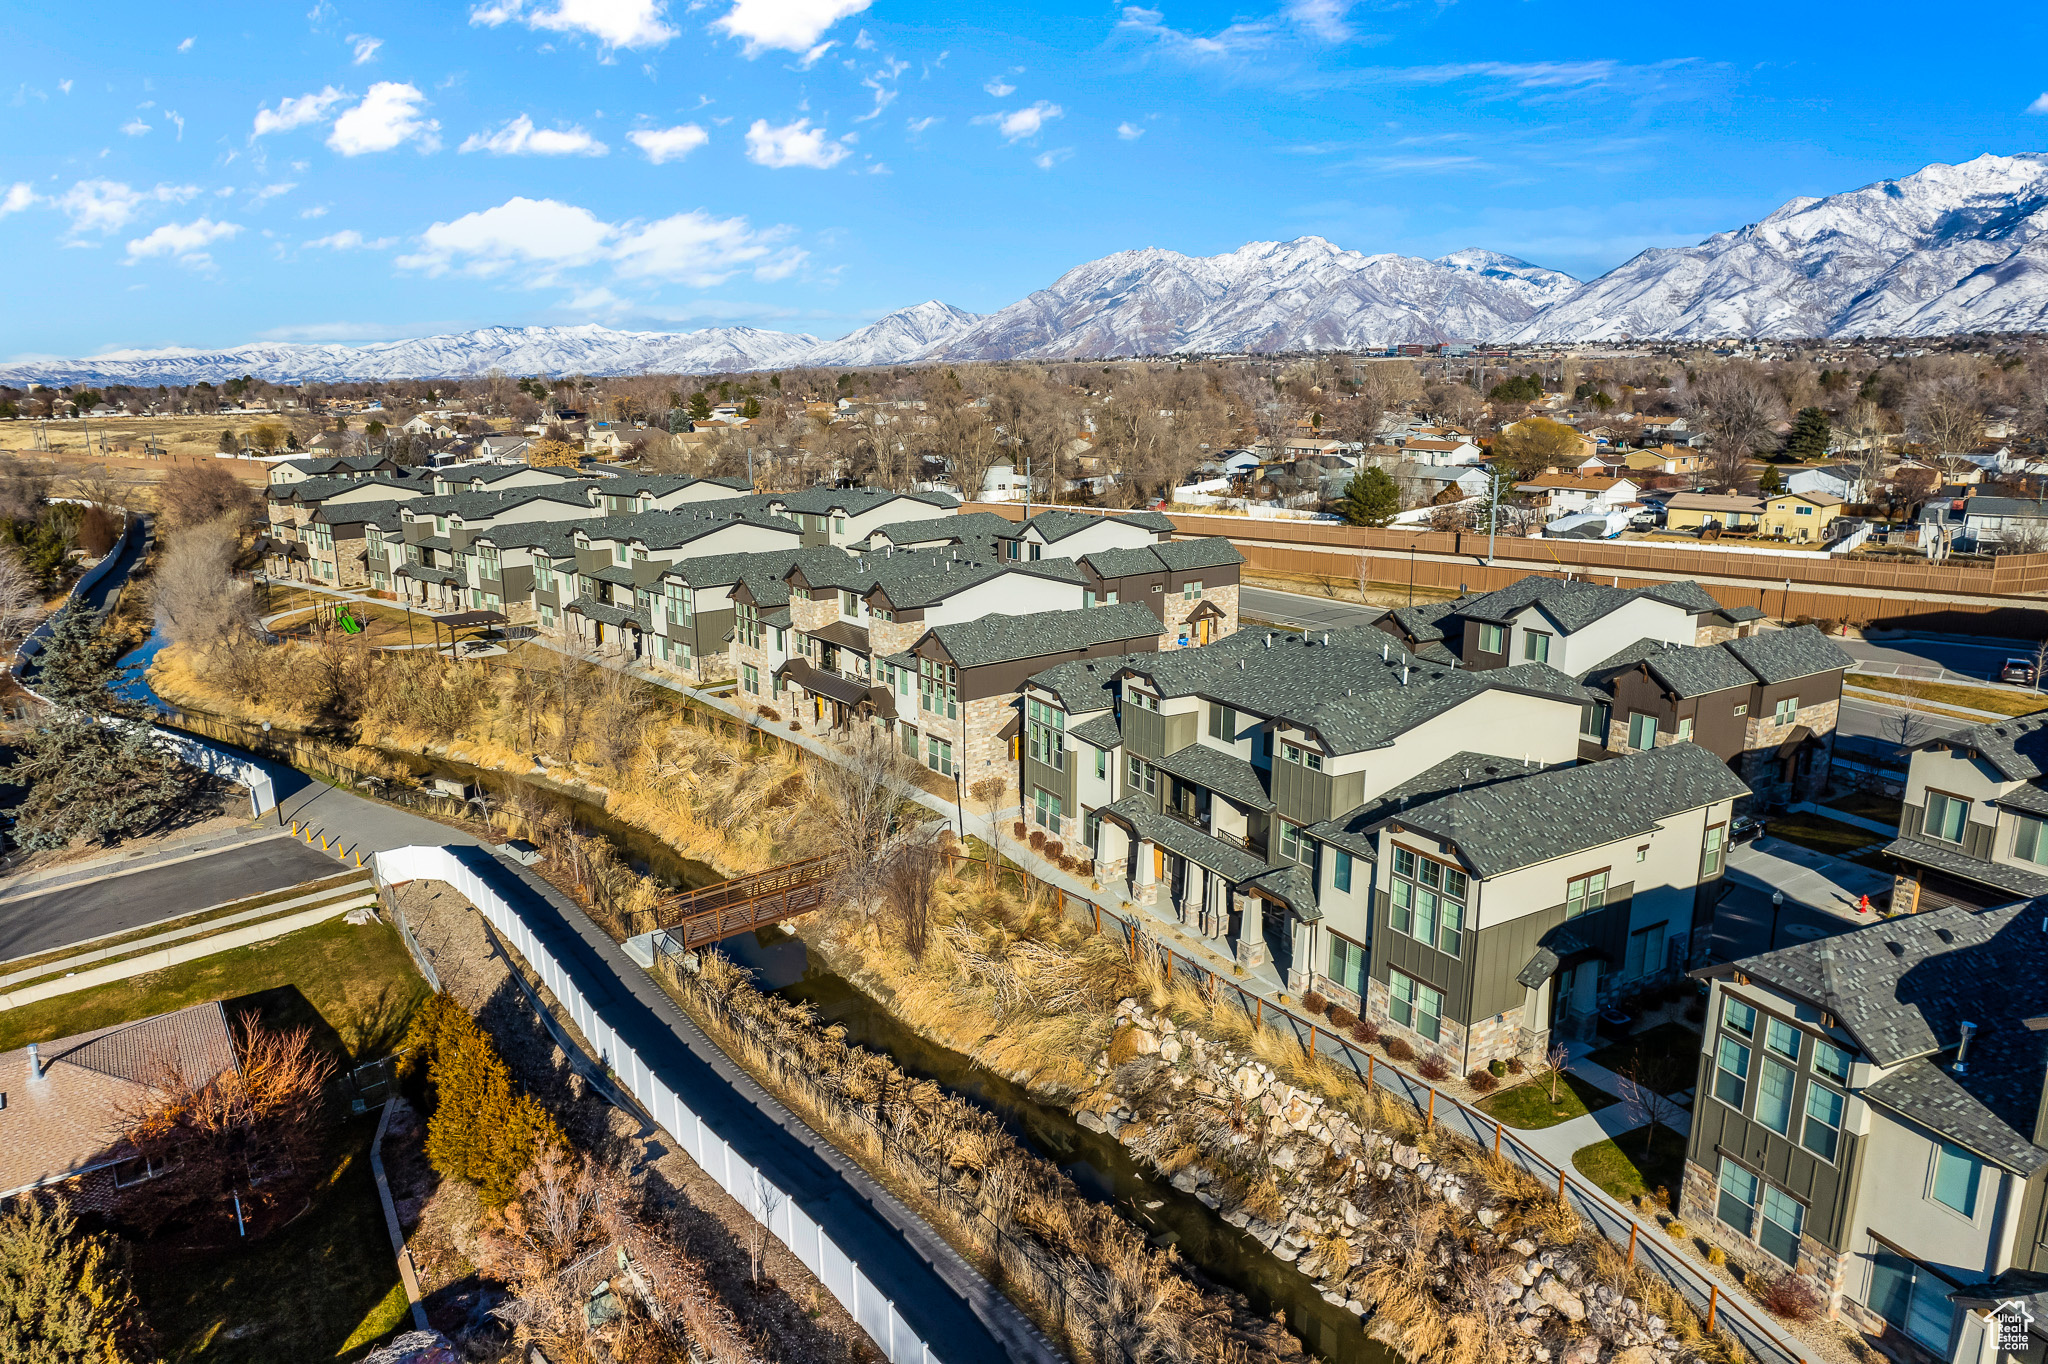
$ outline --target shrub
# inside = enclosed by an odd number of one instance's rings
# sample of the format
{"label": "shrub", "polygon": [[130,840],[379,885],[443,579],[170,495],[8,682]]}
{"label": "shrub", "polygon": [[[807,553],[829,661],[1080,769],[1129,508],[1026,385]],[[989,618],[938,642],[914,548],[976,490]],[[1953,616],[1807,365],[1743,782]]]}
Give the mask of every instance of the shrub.
{"label": "shrub", "polygon": [[1476,1093],[1488,1094],[1498,1087],[1498,1079],[1490,1069],[1481,1068],[1473,1070],[1467,1077],[1467,1082]]}
{"label": "shrub", "polygon": [[1383,1050],[1390,1059],[1399,1062],[1412,1060],[1414,1056],[1413,1048],[1404,1040],[1396,1036],[1385,1036],[1381,1043]]}
{"label": "shrub", "polygon": [[1044,846],[1044,854],[1053,860],[1062,862],[1066,859],[1063,842],[1057,839],[1049,839]]}
{"label": "shrub", "polygon": [[774,707],[762,706],[759,710],[760,716],[764,719],[773,722],[780,721],[782,717]]}
{"label": "shrub", "polygon": [[1046,847],[1046,837],[1042,829],[1035,829],[1030,832],[1028,840],[1029,845],[1034,852],[1041,852]]}
{"label": "shrub", "polygon": [[1805,1322],[1817,1319],[1825,1308],[1825,1299],[1817,1287],[1807,1277],[1787,1271],[1769,1283],[1761,1297],[1766,1308],[1775,1315],[1790,1321]]}
{"label": "shrub", "polygon": [[1524,1073],[1526,1068],[1520,1057],[1510,1057],[1506,1063],[1507,1074],[1519,1076]]}
{"label": "shrub", "polygon": [[1378,1040],[1380,1033],[1380,1025],[1374,1020],[1367,1018],[1361,1018],[1352,1025],[1350,1032],[1353,1038],[1362,1044],[1370,1044]]}
{"label": "shrub", "polygon": [[1505,1076],[1509,1073],[1508,1062],[1497,1057],[1488,1063],[1488,1072],[1497,1079]]}
{"label": "shrub", "polygon": [[1681,1221],[1673,1220],[1665,1225],[1664,1229],[1667,1235],[1675,1242],[1682,1242],[1690,1238],[1690,1231]]}
{"label": "shrub", "polygon": [[1710,1265],[1719,1266],[1726,1265],[1727,1257],[1725,1250],[1719,1246],[1710,1246],[1707,1252],[1707,1261]]}
{"label": "shrub", "polygon": [[1358,1017],[1353,1011],[1341,1004],[1332,1003],[1328,1010],[1328,1017],[1333,1027],[1341,1029],[1349,1029],[1358,1021]]}
{"label": "shrub", "polygon": [[1453,1068],[1448,1058],[1437,1052],[1432,1052],[1422,1058],[1418,1065],[1418,1072],[1426,1079],[1435,1082],[1447,1079],[1453,1074]]}
{"label": "shrub", "polygon": [[1312,1014],[1320,1015],[1325,1012],[1328,1002],[1325,997],[1319,993],[1311,991],[1305,995],[1302,1002],[1304,1007]]}

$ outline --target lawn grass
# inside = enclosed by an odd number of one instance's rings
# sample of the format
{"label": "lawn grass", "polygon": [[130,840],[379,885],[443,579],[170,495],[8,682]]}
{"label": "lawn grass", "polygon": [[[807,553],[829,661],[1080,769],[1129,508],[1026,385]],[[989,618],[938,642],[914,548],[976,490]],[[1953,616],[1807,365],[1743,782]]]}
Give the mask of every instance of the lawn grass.
{"label": "lawn grass", "polygon": [[2037,693],[2023,693],[1964,684],[1928,682],[1907,678],[1857,673],[1847,684],[1862,689],[1896,694],[1938,705],[1993,712],[2014,716],[2031,714],[2048,707],[2048,697]]}
{"label": "lawn grass", "polygon": [[1768,817],[1766,832],[1768,837],[1783,839],[1832,856],[1845,857],[1887,840],[1875,832],[1809,813],[1778,812]]}
{"label": "lawn grass", "polygon": [[1702,1033],[1682,1023],[1667,1020],[1621,1042],[1611,1044],[1589,1055],[1587,1061],[1618,1073],[1626,1073],[1636,1053],[1648,1064],[1664,1064],[1675,1079],[1666,1092],[1673,1092],[1690,1087],[1696,1076]]}
{"label": "lawn grass", "polygon": [[321,1044],[355,1059],[372,1059],[389,1053],[416,1003],[427,994],[395,927],[387,922],[353,927],[336,918],[274,939],[197,959],[158,971],[0,1011],[0,1051],[122,1023],[214,999],[230,1001],[229,1014],[253,1007],[273,1026],[311,1026]]}
{"label": "lawn grass", "polygon": [[1478,1106],[1483,1112],[1508,1126],[1525,1130],[1548,1128],[1618,1102],[1615,1097],[1567,1073],[1557,1086],[1558,1101],[1552,1104],[1548,1078],[1530,1080],[1482,1100]]}
{"label": "lawn grass", "polygon": [[135,1248],[137,1292],[168,1364],[204,1359],[209,1364],[264,1364],[278,1360],[329,1360],[361,1352],[409,1323],[409,1312],[368,1159],[376,1124],[373,1114],[354,1120],[338,1133],[336,1161],[309,1210],[287,1226],[239,1250],[188,1255],[146,1243]]}
{"label": "lawn grass", "polygon": [[1645,1156],[1645,1133],[1641,1130],[1624,1133],[1617,1139],[1609,1139],[1580,1148],[1573,1156],[1573,1164],[1580,1174],[1619,1201],[1627,1202],[1662,1187],[1675,1196],[1682,1182],[1686,1138],[1671,1129],[1659,1127]]}

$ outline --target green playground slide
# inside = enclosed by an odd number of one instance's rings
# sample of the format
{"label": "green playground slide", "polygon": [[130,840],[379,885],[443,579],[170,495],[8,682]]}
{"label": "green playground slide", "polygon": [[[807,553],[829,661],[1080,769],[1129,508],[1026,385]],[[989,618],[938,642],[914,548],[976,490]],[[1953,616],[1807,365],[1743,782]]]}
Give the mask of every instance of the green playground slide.
{"label": "green playground slide", "polygon": [[347,605],[341,605],[336,608],[336,622],[345,633],[352,635],[360,633],[364,628],[363,623],[357,620],[350,611]]}

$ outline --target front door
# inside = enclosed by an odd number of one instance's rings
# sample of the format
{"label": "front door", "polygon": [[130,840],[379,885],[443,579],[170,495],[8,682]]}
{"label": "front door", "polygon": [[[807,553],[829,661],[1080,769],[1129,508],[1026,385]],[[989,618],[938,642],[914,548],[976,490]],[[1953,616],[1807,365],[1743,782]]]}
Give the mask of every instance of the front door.
{"label": "front door", "polygon": [[1257,901],[1263,908],[1263,934],[1270,958],[1276,968],[1283,983],[1288,981],[1294,953],[1293,916],[1288,909],[1269,900],[1261,899]]}

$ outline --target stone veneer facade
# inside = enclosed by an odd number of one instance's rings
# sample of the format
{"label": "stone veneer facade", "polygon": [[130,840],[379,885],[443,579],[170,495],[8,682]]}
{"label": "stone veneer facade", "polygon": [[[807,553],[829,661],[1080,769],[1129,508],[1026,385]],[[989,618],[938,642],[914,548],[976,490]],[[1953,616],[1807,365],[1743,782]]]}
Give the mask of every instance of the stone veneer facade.
{"label": "stone veneer facade", "polygon": [[[1718,1176],[1690,1160],[1685,1161],[1679,1193],[1677,1215],[1685,1227],[1730,1251],[1730,1260],[1768,1275],[1784,1271],[1782,1262],[1764,1250],[1748,1235],[1730,1228],[1718,1218]],[[1846,1292],[1847,1259],[1809,1235],[1802,1234],[1795,1271],[1809,1280],[1824,1296],[1829,1319],[1846,1319],[1858,1329],[1870,1335],[1885,1335],[1889,1330],[1885,1322]],[[1907,1338],[1892,1332],[1887,1345],[1905,1342]]]}
{"label": "stone veneer facade", "polygon": [[1745,753],[1738,776],[1755,791],[1783,787],[1776,751],[1798,726],[1805,726],[1813,736],[1824,736],[1820,753],[1789,794],[1792,801],[1817,799],[1826,789],[1832,759],[1834,734],[1838,719],[1839,698],[1797,708],[1789,723],[1774,723],[1769,713],[1749,715],[1744,740]]}
{"label": "stone veneer facade", "polygon": [[[1167,595],[1163,609],[1164,624],[1159,643],[1161,652],[1178,649],[1181,625],[1186,624],[1191,613],[1206,602],[1222,612],[1222,617],[1212,625],[1211,644],[1238,628],[1239,586],[1233,583],[1205,588],[1203,598],[1188,600],[1178,595]],[[1191,631],[1189,647],[1198,647],[1197,638]]]}

